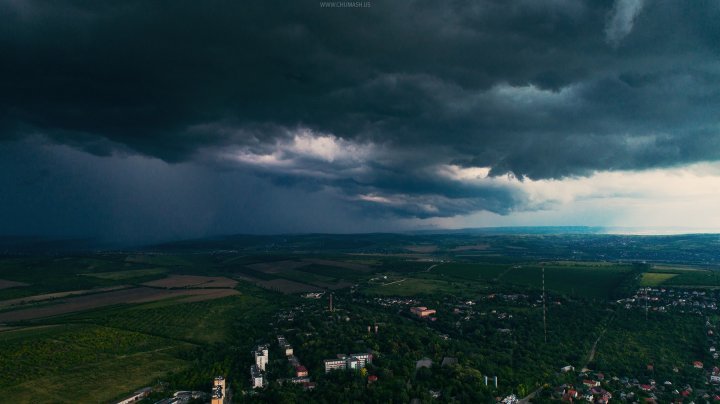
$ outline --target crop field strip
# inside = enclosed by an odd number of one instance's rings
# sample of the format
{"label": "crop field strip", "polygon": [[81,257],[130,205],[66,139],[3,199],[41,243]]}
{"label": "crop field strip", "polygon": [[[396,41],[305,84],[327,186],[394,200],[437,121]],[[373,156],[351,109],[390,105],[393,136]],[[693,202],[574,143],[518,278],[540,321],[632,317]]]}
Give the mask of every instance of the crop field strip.
{"label": "crop field strip", "polygon": [[237,285],[237,281],[224,277],[214,277],[187,275],[170,275],[169,277],[143,283],[143,286],[166,288],[233,288]]}
{"label": "crop field strip", "polygon": [[251,264],[236,270],[235,278],[257,285],[266,289],[287,294],[306,292],[316,292],[325,289],[335,290],[350,287],[353,282],[365,277],[368,272],[376,269],[363,263],[321,259],[303,259],[301,260],[283,260]]}
{"label": "crop field strip", "polygon": [[81,275],[102,279],[113,280],[123,280],[144,277],[149,277],[162,276],[169,271],[165,268],[151,268],[147,269],[140,269],[117,271],[85,273]]}
{"label": "crop field strip", "polygon": [[240,294],[236,289],[160,289],[144,287],[135,287],[107,292],[63,299],[55,304],[39,307],[22,309],[0,313],[0,322],[9,322],[34,319],[59,315],[106,306],[131,303],[141,303],[171,298],[180,298],[186,301],[199,301],[224,297]]}
{"label": "crop field strip", "polygon": [[222,342],[229,330],[233,318],[265,302],[259,299],[241,294],[213,300],[207,300],[199,302],[189,302],[173,300],[164,300],[130,306],[112,307],[101,308],[85,312],[72,313],[58,318],[45,319],[39,321],[50,323],[55,322],[93,324],[142,333],[195,344]]}
{"label": "crop field strip", "polygon": [[107,292],[131,287],[127,285],[112,286],[114,287],[91,289],[70,291],[28,296],[20,298],[4,300],[0,300],[0,310],[11,308],[18,308],[12,306],[20,306],[51,300],[84,295]]}

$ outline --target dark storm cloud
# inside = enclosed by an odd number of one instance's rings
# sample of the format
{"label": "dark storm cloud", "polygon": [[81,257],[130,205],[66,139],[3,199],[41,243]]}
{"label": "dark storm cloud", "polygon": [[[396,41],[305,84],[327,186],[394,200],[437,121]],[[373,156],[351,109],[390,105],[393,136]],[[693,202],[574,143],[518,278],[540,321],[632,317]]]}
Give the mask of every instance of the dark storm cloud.
{"label": "dark storm cloud", "polygon": [[248,233],[308,232],[312,231],[337,232],[389,231],[393,225],[374,222],[355,207],[336,203],[338,196],[327,190],[308,192],[295,188],[273,186],[243,170],[221,171],[189,163],[169,165],[159,160],[137,156],[116,157],[97,157],[65,146],[47,145],[35,138],[0,144],[0,233],[7,235],[40,235],[56,237],[95,237],[108,243],[123,245],[187,238],[214,236],[219,234]]}
{"label": "dark storm cloud", "polygon": [[[364,195],[371,206],[409,216],[450,216],[484,209],[500,213],[533,208],[518,189],[496,184],[470,185],[438,175],[436,166],[491,167],[491,175],[508,174],[535,179],[585,175],[597,170],[631,170],[671,166],[720,158],[717,112],[720,105],[720,66],[718,59],[720,4],[712,1],[673,2],[629,0],[605,1],[373,1],[369,9],[323,9],[317,1],[170,2],[0,1],[0,87],[0,136],[8,140],[39,133],[59,142],[99,155],[138,153],[171,162],[200,161],[226,168],[238,163],[226,154],[240,154],[239,165],[285,185],[293,184],[320,190],[330,186],[352,201]],[[292,143],[300,129],[336,140],[336,147],[369,146],[362,159],[346,157],[329,160],[297,153]],[[284,155],[272,154],[285,145]]]}

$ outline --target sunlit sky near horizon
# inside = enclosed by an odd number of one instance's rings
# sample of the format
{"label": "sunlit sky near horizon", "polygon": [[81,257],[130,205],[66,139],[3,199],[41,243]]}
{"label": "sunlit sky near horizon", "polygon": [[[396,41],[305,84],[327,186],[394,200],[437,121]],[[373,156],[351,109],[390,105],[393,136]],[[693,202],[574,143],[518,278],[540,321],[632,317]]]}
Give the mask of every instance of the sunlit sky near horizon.
{"label": "sunlit sky near horizon", "polygon": [[312,1],[283,2],[263,1],[201,3],[37,1],[0,0],[0,55],[0,227],[0,235],[92,236],[115,241],[155,241],[239,233],[373,232],[508,226],[601,226],[636,233],[720,232],[720,47],[720,2],[663,2],[651,0],[578,1],[372,1],[370,7],[327,9]]}

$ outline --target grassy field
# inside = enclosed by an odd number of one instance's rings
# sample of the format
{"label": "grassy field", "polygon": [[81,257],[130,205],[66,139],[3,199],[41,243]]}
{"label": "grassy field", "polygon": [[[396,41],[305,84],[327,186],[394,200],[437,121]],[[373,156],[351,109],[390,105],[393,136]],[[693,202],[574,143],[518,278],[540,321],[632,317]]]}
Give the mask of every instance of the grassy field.
{"label": "grassy field", "polygon": [[658,286],[679,275],[675,273],[663,273],[647,272],[642,274],[640,281],[640,286],[645,287],[651,287]]}
{"label": "grassy field", "polygon": [[13,402],[22,403],[50,402],[55,403],[108,402],[121,399],[139,387],[152,385],[170,371],[179,371],[189,366],[188,363],[165,352],[144,352],[90,363],[69,368],[62,374],[55,374],[36,377],[12,386],[0,386],[0,396],[13,398]]}
{"label": "grassy field", "polygon": [[[396,282],[385,286],[374,284],[366,291],[371,294],[408,296],[418,293],[434,293],[438,292],[455,293],[462,291],[474,291],[491,286],[515,287],[520,286],[525,288],[538,289],[542,287],[542,267],[538,265],[515,265],[488,263],[444,263],[432,268],[404,276],[399,275],[383,283]],[[580,263],[564,263],[545,266],[545,286],[548,291],[576,298],[605,299],[611,297],[619,286],[625,281],[632,268],[621,265],[584,265]]]}
{"label": "grassy field", "polygon": [[453,277],[472,280],[487,281],[496,281],[504,273],[510,269],[510,266],[501,264],[476,264],[454,263],[444,263],[439,265],[431,270],[433,273],[442,274]]}
{"label": "grassy field", "polygon": [[694,271],[686,271],[679,273],[674,277],[664,284],[668,286],[683,286],[687,287],[691,286],[706,287],[720,287],[720,275],[716,271],[702,270],[696,270]]}
{"label": "grassy field", "polygon": [[57,321],[78,323],[90,323],[167,338],[186,341],[199,344],[220,342],[224,341],[230,333],[233,319],[263,302],[253,297],[240,295],[209,301],[186,303],[180,303],[176,301],[162,301],[127,307],[116,307],[69,315],[58,320],[52,319],[47,320],[48,324]]}
{"label": "grassy field", "polygon": [[641,286],[657,286],[696,287],[705,288],[720,287],[720,274],[718,271],[685,265],[654,265],[650,272],[644,273],[641,282]]}

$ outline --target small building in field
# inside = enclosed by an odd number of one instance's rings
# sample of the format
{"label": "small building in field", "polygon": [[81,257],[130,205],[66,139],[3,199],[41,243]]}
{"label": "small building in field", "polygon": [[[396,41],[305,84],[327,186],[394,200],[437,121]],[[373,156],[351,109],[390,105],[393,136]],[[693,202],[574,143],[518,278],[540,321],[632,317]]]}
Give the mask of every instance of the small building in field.
{"label": "small building in field", "polygon": [[416,307],[412,307],[410,308],[410,312],[418,317],[423,318],[428,317],[434,314],[436,314],[436,310],[432,309],[428,309],[427,307],[422,306],[418,306]]}

